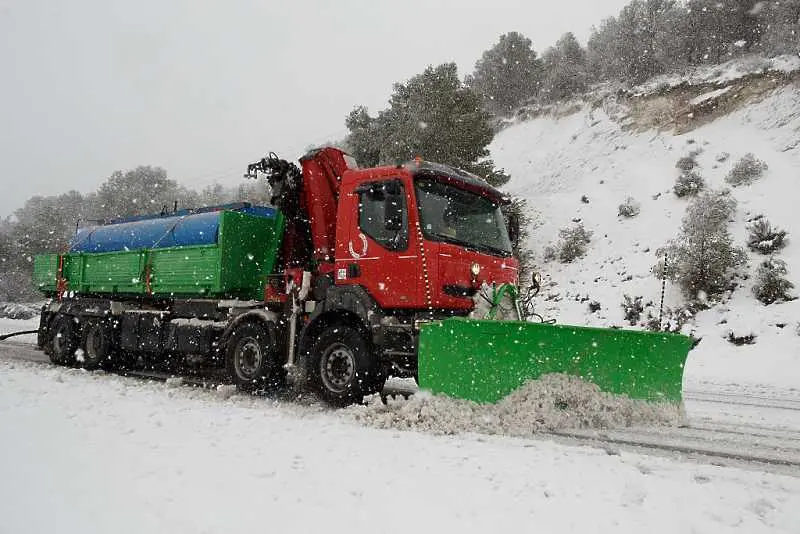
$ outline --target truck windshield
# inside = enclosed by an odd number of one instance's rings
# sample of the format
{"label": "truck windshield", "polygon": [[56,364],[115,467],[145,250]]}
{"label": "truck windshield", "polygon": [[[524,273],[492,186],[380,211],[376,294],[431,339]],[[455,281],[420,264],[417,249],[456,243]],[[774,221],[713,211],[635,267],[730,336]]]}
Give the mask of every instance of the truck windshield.
{"label": "truck windshield", "polygon": [[451,243],[495,255],[510,256],[512,252],[512,246],[501,210],[499,205],[484,197],[429,178],[419,178],[414,181],[423,236],[431,240]]}

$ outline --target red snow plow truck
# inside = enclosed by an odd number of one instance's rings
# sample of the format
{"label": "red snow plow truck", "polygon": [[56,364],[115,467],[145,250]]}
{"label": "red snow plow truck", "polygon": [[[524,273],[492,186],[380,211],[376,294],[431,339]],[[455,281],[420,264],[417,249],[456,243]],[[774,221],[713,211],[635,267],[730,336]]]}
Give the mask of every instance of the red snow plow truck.
{"label": "red snow plow truck", "polygon": [[223,368],[240,389],[250,391],[272,388],[290,382],[308,387],[332,405],[346,405],[382,389],[388,376],[414,377],[423,390],[489,404],[544,373],[567,373],[597,384],[604,391],[655,401],[680,402],[683,365],[693,340],[683,335],[550,324],[529,320],[519,286],[519,264],[511,252],[519,229],[507,223],[501,208],[510,200],[479,177],[451,167],[418,160],[395,166],[361,168],[344,152],[328,146],[308,153],[295,165],[272,154],[248,166],[246,177],[267,179],[273,194],[270,207],[241,203],[116,220],[79,229],[67,252],[37,256],[33,275],[40,290],[50,297],[41,314],[37,345],[57,364],[88,367],[213,366]]}

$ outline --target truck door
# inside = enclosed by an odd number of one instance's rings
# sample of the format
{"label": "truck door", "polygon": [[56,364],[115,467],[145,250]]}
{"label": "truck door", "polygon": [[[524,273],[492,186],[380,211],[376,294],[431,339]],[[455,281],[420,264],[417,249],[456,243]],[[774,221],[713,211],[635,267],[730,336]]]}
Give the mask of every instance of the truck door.
{"label": "truck door", "polygon": [[365,287],[382,308],[409,308],[418,307],[420,293],[419,289],[417,244],[409,232],[409,210],[408,189],[400,178],[391,178],[363,183],[355,189],[353,212],[357,215],[352,219],[344,258],[337,254],[337,283],[357,284]]}

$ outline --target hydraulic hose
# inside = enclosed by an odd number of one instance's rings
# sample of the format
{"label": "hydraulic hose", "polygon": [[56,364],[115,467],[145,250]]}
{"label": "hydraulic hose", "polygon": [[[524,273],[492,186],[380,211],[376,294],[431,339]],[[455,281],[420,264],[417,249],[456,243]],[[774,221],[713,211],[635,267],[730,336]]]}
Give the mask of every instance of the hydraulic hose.
{"label": "hydraulic hose", "polygon": [[23,331],[6,334],[0,335],[0,341],[2,341],[8,339],[8,338],[17,336],[30,334],[34,334],[38,333],[38,330],[30,330],[28,331]]}

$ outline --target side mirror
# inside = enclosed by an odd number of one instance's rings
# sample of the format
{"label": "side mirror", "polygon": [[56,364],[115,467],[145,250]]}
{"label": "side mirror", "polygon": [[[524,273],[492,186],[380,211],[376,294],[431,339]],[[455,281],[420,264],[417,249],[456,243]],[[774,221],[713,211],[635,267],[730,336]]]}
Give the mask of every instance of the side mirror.
{"label": "side mirror", "polygon": [[507,217],[507,229],[509,238],[514,246],[517,246],[520,238],[520,225],[518,216],[514,213],[510,213]]}
{"label": "side mirror", "polygon": [[530,289],[534,294],[538,294],[541,288],[541,274],[535,271],[532,275],[532,284]]}

